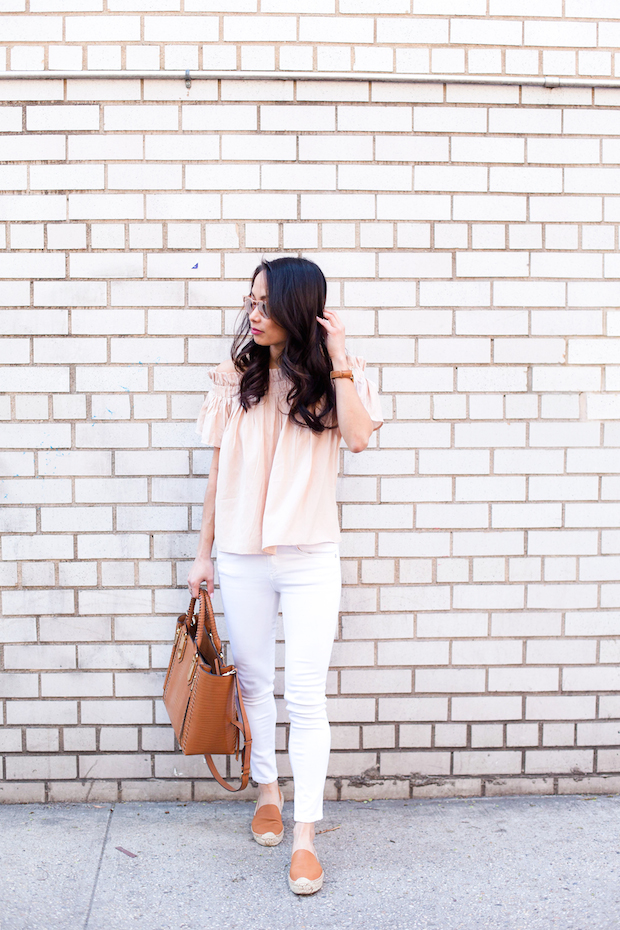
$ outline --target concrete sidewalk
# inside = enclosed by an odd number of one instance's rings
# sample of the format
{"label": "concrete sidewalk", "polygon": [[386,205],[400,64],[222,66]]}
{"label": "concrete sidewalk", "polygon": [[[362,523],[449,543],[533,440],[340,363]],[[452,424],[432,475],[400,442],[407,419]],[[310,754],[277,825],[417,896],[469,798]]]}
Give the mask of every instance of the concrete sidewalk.
{"label": "concrete sidewalk", "polygon": [[253,807],[250,802],[5,805],[0,807],[0,930],[221,930],[349,930],[550,930],[617,930],[620,926],[620,796],[520,797],[506,798],[347,802],[328,802],[316,846],[327,876],[323,890],[311,898],[297,898],[288,891],[287,881],[293,805],[285,804],[285,841],[273,850],[257,846],[248,830]]}

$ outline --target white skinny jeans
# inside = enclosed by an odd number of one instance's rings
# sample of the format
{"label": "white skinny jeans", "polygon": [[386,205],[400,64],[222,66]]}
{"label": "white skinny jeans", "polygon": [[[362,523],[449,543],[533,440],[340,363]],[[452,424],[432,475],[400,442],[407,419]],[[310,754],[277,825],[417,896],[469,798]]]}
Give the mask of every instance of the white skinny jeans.
{"label": "white skinny jeans", "polygon": [[341,590],[339,548],[334,542],[300,546],[278,546],[275,554],[238,554],[218,551],[217,564],[226,623],[243,699],[252,734],[251,770],[254,781],[265,785],[277,779],[275,748],[276,707],[274,697],[276,629],[279,604],[283,615],[285,642],[285,699],[290,721],[289,754],[294,780],[294,820],[312,823],[323,818],[323,795],[331,742],[330,730],[326,712],[326,679],[337,622]]}

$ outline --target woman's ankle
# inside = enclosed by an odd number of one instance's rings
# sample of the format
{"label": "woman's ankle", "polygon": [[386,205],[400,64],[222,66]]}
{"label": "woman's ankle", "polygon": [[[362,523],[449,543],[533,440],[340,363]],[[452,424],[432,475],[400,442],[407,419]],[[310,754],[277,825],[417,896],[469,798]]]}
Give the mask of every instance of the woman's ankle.
{"label": "woman's ankle", "polygon": [[277,780],[271,783],[258,785],[258,797],[257,802],[258,806],[262,806],[264,804],[275,804],[279,806],[281,794]]}
{"label": "woman's ankle", "polygon": [[304,849],[314,850],[315,828],[314,823],[296,822],[294,826],[293,841],[293,853],[298,849]]}

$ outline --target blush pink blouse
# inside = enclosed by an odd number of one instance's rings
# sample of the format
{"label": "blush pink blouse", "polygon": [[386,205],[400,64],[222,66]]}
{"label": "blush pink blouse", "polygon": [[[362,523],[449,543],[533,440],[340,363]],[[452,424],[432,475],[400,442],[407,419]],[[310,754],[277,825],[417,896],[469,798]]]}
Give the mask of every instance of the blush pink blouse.
{"label": "blush pink blouse", "polygon": [[[215,507],[215,538],[219,550],[243,554],[274,553],[277,545],[298,545],[339,541],[340,534],[336,500],[336,491],[341,433],[338,428],[317,433],[293,423],[288,417],[287,395],[290,383],[279,369],[270,369],[270,389],[259,403],[245,412],[239,403],[238,395],[241,373],[212,371],[211,385],[198,417],[197,430],[206,446],[220,447],[220,454]],[[365,359],[349,356],[348,363],[354,374],[356,390],[376,429],[382,425],[383,419],[376,385],[365,377]]]}

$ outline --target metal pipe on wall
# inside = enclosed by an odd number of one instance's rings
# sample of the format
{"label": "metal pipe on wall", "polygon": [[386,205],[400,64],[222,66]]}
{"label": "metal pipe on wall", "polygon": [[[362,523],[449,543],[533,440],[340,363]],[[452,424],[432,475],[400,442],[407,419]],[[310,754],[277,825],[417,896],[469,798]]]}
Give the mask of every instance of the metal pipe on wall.
{"label": "metal pipe on wall", "polygon": [[365,72],[352,73],[348,72],[218,71],[190,71],[186,70],[148,71],[115,70],[111,71],[10,71],[0,72],[0,80],[69,80],[73,79],[106,80],[168,80],[191,81],[195,80],[286,81],[401,83],[539,86],[546,88],[570,87],[577,88],[620,88],[620,79],[606,78],[580,78],[553,76],[492,76],[433,74],[404,74]]}

